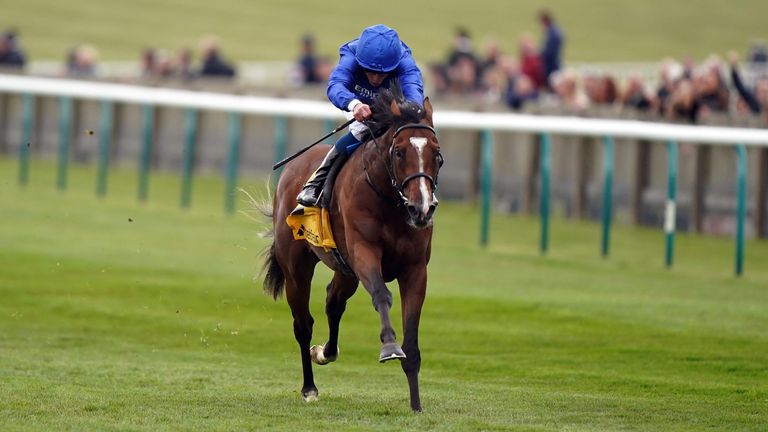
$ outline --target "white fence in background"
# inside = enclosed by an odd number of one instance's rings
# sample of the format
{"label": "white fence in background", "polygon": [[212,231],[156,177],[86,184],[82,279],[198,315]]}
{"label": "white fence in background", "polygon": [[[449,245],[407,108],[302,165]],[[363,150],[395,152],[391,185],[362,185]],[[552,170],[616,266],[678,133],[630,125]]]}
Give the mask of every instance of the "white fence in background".
{"label": "white fence in background", "polygon": [[[343,114],[328,103],[316,101],[249,96],[139,86],[131,85],[12,75],[0,75],[0,91],[12,93],[51,96],[67,96],[80,99],[103,100],[135,104],[146,104],[260,115],[278,115],[300,118],[343,120]],[[585,136],[605,136],[660,140],[682,140],[695,143],[740,144],[759,146],[768,146],[768,130],[722,127],[678,125],[627,120],[595,119],[555,116],[543,116],[509,113],[491,113],[439,110],[434,115],[435,127],[468,130],[512,131]]]}

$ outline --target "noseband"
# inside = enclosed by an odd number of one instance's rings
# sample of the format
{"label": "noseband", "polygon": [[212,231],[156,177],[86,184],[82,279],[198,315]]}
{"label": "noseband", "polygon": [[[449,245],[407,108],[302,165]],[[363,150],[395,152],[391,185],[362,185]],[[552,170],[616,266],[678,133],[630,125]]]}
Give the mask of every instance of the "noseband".
{"label": "noseband", "polygon": [[[395,159],[394,155],[395,149],[395,141],[398,135],[403,131],[407,129],[422,129],[430,131],[436,136],[437,134],[433,127],[424,124],[416,123],[408,123],[396,129],[392,137],[392,142],[389,148],[388,153],[389,162],[386,166],[391,185],[398,195],[398,200],[395,204],[399,206],[408,204],[408,199],[404,194],[404,190],[407,184],[412,180],[423,177],[429,181],[432,187],[433,195],[437,188],[437,179],[424,172],[419,172],[406,176],[402,182],[398,182],[395,172]],[[366,180],[371,187],[376,191],[378,195],[384,197],[373,184],[366,169]],[[438,163],[440,168],[444,161],[442,155],[438,152]]]}

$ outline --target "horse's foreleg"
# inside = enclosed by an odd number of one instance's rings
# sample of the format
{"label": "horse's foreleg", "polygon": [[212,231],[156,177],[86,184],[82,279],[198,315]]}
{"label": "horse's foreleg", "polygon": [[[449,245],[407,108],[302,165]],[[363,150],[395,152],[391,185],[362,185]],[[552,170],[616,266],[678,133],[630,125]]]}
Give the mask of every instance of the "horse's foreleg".
{"label": "horse's foreleg", "polygon": [[358,276],[363,285],[372,297],[372,302],[375,309],[379,314],[381,323],[380,339],[382,343],[379,359],[380,362],[406,357],[404,353],[396,341],[395,333],[390,320],[390,311],[392,304],[392,295],[385,283],[381,274],[380,261],[380,255],[374,253],[376,249],[359,247],[355,249],[353,268],[360,269]]}
{"label": "horse's foreleg", "polygon": [[418,342],[418,335],[420,316],[426,292],[426,282],[427,276],[426,267],[421,267],[405,273],[398,281],[400,289],[403,320],[403,349],[407,357],[401,360],[401,365],[406,375],[409,384],[411,407],[414,411],[421,411],[418,377],[421,360]]}
{"label": "horse's foreleg", "polygon": [[380,341],[383,343],[380,352],[379,362],[384,362],[395,359],[400,359],[405,358],[405,354],[397,342],[395,333],[390,320],[390,312],[392,304],[392,295],[380,274],[377,274],[369,280],[370,285],[363,284],[368,288],[370,286],[369,292],[371,293],[374,309],[379,313],[381,324]]}
{"label": "horse's foreleg", "polygon": [[337,272],[327,288],[326,308],[325,308],[329,326],[329,341],[323,346],[313,346],[311,350],[311,356],[313,361],[318,364],[323,365],[336,360],[338,353],[338,339],[340,320],[345,310],[347,301],[355,292],[357,288],[358,282],[357,278]]}

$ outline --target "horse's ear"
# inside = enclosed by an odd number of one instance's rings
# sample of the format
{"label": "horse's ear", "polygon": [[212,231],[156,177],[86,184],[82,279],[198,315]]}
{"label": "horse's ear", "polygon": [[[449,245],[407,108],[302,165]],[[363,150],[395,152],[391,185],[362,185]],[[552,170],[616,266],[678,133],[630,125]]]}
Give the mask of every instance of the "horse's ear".
{"label": "horse's ear", "polygon": [[428,97],[425,97],[423,105],[426,113],[426,118],[429,124],[433,126],[432,114],[433,116],[433,108],[431,103]]}
{"label": "horse's ear", "polygon": [[392,99],[390,106],[390,109],[392,113],[395,117],[399,117],[401,116],[401,112],[396,100]]}

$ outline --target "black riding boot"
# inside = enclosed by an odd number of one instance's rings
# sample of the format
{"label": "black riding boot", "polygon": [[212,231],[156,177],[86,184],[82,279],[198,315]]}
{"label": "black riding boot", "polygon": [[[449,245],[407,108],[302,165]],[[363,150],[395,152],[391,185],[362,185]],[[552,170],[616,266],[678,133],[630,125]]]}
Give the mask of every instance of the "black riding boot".
{"label": "black riding boot", "polygon": [[339,158],[347,156],[337,151],[335,147],[332,147],[324,159],[321,164],[305,184],[297,197],[297,202],[305,207],[316,206],[325,181],[332,166]]}

